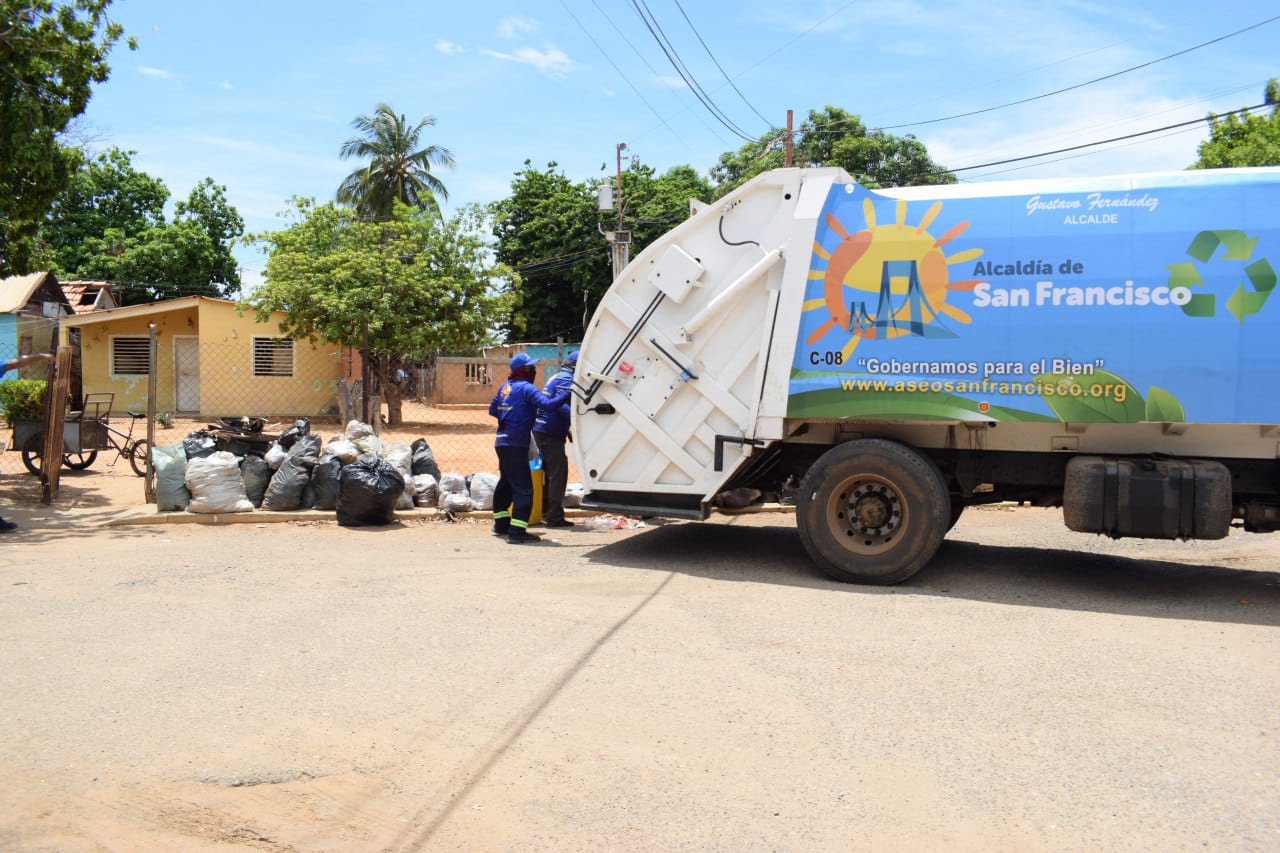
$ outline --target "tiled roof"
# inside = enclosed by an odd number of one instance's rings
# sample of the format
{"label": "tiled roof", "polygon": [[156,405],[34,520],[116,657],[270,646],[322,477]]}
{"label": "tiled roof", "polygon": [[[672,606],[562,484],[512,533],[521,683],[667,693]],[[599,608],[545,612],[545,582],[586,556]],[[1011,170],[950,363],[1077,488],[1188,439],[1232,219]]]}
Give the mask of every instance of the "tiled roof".
{"label": "tiled roof", "polygon": [[112,286],[111,282],[90,280],[72,280],[61,283],[62,288],[75,314],[79,315],[91,313],[102,307],[113,307],[114,302],[104,306],[99,306],[98,301],[101,293],[104,289],[109,290]]}

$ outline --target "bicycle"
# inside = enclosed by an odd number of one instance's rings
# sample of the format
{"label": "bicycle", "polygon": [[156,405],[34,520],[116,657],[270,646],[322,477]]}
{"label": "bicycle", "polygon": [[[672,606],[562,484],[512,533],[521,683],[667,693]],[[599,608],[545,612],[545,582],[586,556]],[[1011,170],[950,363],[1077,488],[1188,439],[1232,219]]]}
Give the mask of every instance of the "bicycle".
{"label": "bicycle", "polygon": [[[131,418],[128,433],[112,428],[105,417],[79,420],[81,436],[85,435],[85,426],[89,424],[97,425],[92,431],[101,440],[93,442],[95,446],[87,449],[82,446],[77,449],[67,450],[64,445],[63,462],[71,470],[83,470],[91,466],[98,456],[98,448],[117,450],[117,460],[126,457],[137,476],[141,477],[146,475],[147,456],[150,446],[145,438],[133,439],[132,434],[139,420],[146,417],[145,413],[127,412]],[[42,473],[43,434],[39,433],[26,440],[21,452],[23,464],[31,474],[38,475]]]}

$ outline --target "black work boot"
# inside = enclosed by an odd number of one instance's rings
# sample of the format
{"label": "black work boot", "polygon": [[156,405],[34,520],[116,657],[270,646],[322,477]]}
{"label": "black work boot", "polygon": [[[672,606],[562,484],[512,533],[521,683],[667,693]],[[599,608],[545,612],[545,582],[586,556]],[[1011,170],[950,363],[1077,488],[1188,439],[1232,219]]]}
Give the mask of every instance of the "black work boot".
{"label": "black work boot", "polygon": [[507,533],[508,542],[514,544],[538,542],[541,538],[539,535],[530,533],[526,530],[518,528],[513,528]]}

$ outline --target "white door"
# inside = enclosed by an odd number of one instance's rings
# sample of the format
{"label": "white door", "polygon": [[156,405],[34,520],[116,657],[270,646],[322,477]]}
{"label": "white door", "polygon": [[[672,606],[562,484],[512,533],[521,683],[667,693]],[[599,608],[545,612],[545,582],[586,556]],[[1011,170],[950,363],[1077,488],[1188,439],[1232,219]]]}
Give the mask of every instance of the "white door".
{"label": "white door", "polygon": [[199,338],[194,336],[176,336],[174,340],[175,382],[175,404],[178,411],[187,412],[198,412],[200,407],[199,368]]}

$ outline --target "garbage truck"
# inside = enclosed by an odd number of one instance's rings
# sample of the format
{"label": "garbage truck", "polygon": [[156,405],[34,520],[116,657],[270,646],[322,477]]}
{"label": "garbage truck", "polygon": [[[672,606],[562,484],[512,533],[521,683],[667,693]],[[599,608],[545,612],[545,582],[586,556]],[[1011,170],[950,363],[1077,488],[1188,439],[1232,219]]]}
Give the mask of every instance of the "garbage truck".
{"label": "garbage truck", "polygon": [[1218,539],[1234,526],[1271,533],[1280,525],[1280,296],[1275,295],[1280,255],[1280,168],[1224,169],[1158,174],[869,189],[835,168],[769,170],[692,216],[639,253],[616,277],[589,321],[580,351],[572,416],[572,458],[584,482],[584,506],[607,511],[705,520],[727,497],[756,506],[792,504],[803,548],[822,571],[845,582],[898,583],[925,566],[966,507],[997,501],[1061,508],[1068,529],[1119,538]]}

